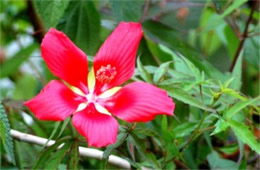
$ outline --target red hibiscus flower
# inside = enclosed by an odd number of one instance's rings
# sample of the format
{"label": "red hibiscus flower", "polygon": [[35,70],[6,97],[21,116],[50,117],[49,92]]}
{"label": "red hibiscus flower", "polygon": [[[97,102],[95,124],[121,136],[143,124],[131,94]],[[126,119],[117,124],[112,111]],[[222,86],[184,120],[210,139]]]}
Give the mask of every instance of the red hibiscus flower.
{"label": "red hibiscus flower", "polygon": [[41,48],[42,56],[53,74],[63,81],[53,80],[47,84],[37,96],[24,103],[35,115],[39,120],[46,120],[61,121],[72,115],[72,122],[78,132],[86,138],[89,146],[101,147],[115,143],[118,130],[118,123],[114,117],[130,122],[146,122],[152,120],[156,115],[163,114],[172,116],[175,105],[170,97],[169,98],[166,92],[152,85],[142,82],[136,82],[120,87],[118,87],[131,78],[134,73],[136,54],[140,40],[143,34],[140,23],[129,23],[121,22],[119,25],[107,39],[102,46],[94,58],[93,68],[88,72],[87,56],[80,49],[76,47],[68,37],[63,33],[51,28],[42,41]]}

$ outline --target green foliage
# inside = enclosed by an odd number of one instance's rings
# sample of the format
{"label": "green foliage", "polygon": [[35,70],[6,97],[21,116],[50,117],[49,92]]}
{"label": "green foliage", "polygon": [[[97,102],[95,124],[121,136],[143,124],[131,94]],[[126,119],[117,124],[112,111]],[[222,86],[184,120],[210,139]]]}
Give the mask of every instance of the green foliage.
{"label": "green foliage", "polygon": [[120,133],[119,133],[117,137],[117,141],[116,143],[111,145],[107,147],[103,154],[103,159],[106,159],[104,160],[108,159],[109,155],[113,152],[112,151],[118,147],[124,142],[128,135],[126,132],[122,132]]}
{"label": "green foliage", "polygon": [[126,0],[121,1],[115,0],[110,0],[110,2],[112,10],[114,16],[117,20],[118,21],[132,21],[136,22],[140,21],[142,14],[142,7],[144,3],[144,0],[134,0],[130,1]]}
{"label": "green foliage", "polygon": [[214,112],[215,112],[214,110],[206,106],[201,102],[193,97],[183,90],[181,89],[169,89],[169,87],[163,87],[163,89],[167,90],[169,96],[170,96],[177,99],[178,100],[195,107],[197,107],[207,111]]}
{"label": "green foliage", "polygon": [[9,59],[0,65],[1,74],[0,75],[1,78],[8,76],[9,76],[15,73],[20,66],[25,61],[29,58],[31,54],[38,46],[39,45],[32,43],[34,44],[32,44],[28,46],[23,49],[22,49]]}
{"label": "green foliage", "polygon": [[64,12],[70,1],[68,0],[53,0],[55,1],[49,0],[35,0],[37,1],[33,1],[36,8],[43,21],[44,24],[47,30],[51,27],[56,27],[61,17],[63,16]]}
{"label": "green foliage", "polygon": [[78,1],[70,1],[70,2],[65,12],[63,19],[66,22],[64,22],[57,26],[64,31],[66,35],[68,35],[73,41],[75,44],[89,55],[95,55],[97,49],[100,44],[100,16],[94,5],[93,1],[89,0],[88,1],[84,0],[80,0]]}
{"label": "green foliage", "polygon": [[222,159],[218,154],[216,151],[214,151],[210,154],[209,154],[207,158],[209,162],[210,168],[215,169],[238,169],[238,165],[234,162],[229,160]]}
{"label": "green foliage", "polygon": [[68,169],[79,169],[78,166],[80,157],[79,154],[79,143],[78,141],[74,141],[74,142],[71,147],[70,150],[70,158],[68,166]]}
{"label": "green foliage", "polygon": [[152,78],[141,62],[140,59],[140,57],[138,57],[137,62],[137,67],[139,71],[141,76],[145,81],[150,83],[153,84],[153,82]]}
{"label": "green foliage", "polygon": [[155,84],[158,84],[161,80],[162,82],[162,80],[164,76],[167,72],[170,66],[171,62],[167,62],[162,64],[161,65],[155,73],[154,76],[153,80]]}
{"label": "green foliage", "polygon": [[238,138],[248,145],[259,154],[260,154],[260,146],[258,142],[256,140],[254,136],[250,130],[249,130],[247,126],[242,123],[238,122],[234,120],[230,120],[227,122],[234,132]]}
{"label": "green foliage", "polygon": [[[37,0],[33,1],[33,12],[28,6],[28,1],[2,0],[0,4],[1,8],[0,27],[0,72],[1,102],[6,107],[6,111],[0,106],[1,157],[0,162],[2,169],[114,169],[122,168],[108,164],[108,157],[113,154],[125,159],[131,164],[132,168],[143,169],[256,169],[258,163],[254,159],[255,155],[260,154],[259,141],[259,93],[259,58],[259,11],[255,10],[251,13],[253,1],[239,0],[210,0],[203,3],[192,0],[188,2],[166,1],[136,0],[109,0],[105,1],[83,0]],[[142,26],[144,34],[138,49],[135,73],[131,79],[120,86],[136,81],[142,81],[158,87],[165,91],[175,104],[174,116],[159,115],[153,120],[148,122],[135,124],[129,129],[129,123],[117,119],[120,125],[116,143],[100,150],[104,151],[103,160],[86,158],[79,153],[79,146],[87,147],[86,139],[78,133],[71,122],[73,115],[62,122],[43,121],[39,120],[23,105],[24,101],[36,96],[49,81],[56,78],[52,74],[42,59],[40,49],[41,37],[51,26],[63,32],[82,50],[88,55],[89,69],[93,64],[93,60],[99,48],[113,30],[121,21],[130,22],[139,22]],[[39,146],[16,140],[13,145],[10,128],[26,133],[57,141],[51,146]],[[243,33],[248,26],[247,34],[243,37]],[[231,71],[230,66],[234,61],[234,67]],[[40,31],[38,26],[43,26]]]}
{"label": "green foliage", "polygon": [[10,126],[8,118],[6,114],[7,114],[2,104],[0,104],[0,136],[2,140],[3,145],[5,150],[9,156],[10,157],[11,161],[14,165],[16,164],[15,162],[14,151],[13,140],[10,133]]}
{"label": "green foliage", "polygon": [[[55,144],[54,144],[45,150],[41,152],[37,160],[34,164],[33,168],[31,169],[47,168],[45,167],[51,166],[53,170],[53,168],[57,167],[58,163],[60,163],[61,162],[63,157],[64,157],[64,153],[68,150],[72,143],[71,138],[69,137],[65,137],[55,142]],[[54,151],[57,150],[56,152]]]}

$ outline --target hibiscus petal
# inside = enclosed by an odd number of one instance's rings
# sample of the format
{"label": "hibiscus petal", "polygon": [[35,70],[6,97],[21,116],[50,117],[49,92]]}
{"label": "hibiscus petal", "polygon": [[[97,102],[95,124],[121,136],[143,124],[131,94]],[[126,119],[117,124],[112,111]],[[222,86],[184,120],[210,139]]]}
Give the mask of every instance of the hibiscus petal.
{"label": "hibiscus petal", "polygon": [[95,108],[93,104],[89,104],[87,108],[82,111],[78,112],[73,116],[72,120],[73,124],[78,131],[81,135],[85,136],[89,146],[102,147],[112,144],[116,142],[116,140],[118,129],[118,124],[116,120],[116,119],[111,116],[99,113]]}
{"label": "hibiscus petal", "polygon": [[41,44],[41,49],[42,55],[45,61],[53,74],[58,77],[64,80],[70,84],[79,87],[83,84],[85,84],[86,86],[87,80],[87,76],[88,68],[87,57],[82,50],[81,50],[63,33],[53,28],[51,28],[45,36]]}
{"label": "hibiscus petal", "polygon": [[[123,83],[132,77],[134,73],[135,65],[136,54],[140,40],[141,40],[143,33],[141,26],[141,24],[131,22],[127,23],[122,21],[118,26],[113,32],[107,39],[101,47],[96,55],[94,59],[94,66],[97,83],[96,81],[96,88],[104,88],[100,91],[103,91],[112,87],[117,86]],[[103,78],[97,74],[102,67],[106,69],[109,65],[110,67],[116,70],[112,70],[115,74],[114,79],[113,77],[111,81],[109,78]],[[108,70],[108,72],[112,69]]]}
{"label": "hibiscus petal", "polygon": [[172,117],[175,106],[171,98],[169,98],[166,92],[152,85],[146,83],[140,82],[135,82],[127,85],[120,89],[114,96],[107,100],[99,101],[102,105],[108,109],[110,113],[111,113],[119,118],[128,122],[146,122],[152,120],[156,115],[163,114],[168,115]]}
{"label": "hibiscus petal", "polygon": [[73,113],[81,102],[81,96],[78,96],[74,93],[66,86],[61,82],[57,80],[53,80],[46,85],[39,94],[30,100],[24,103],[35,115],[38,119],[42,120],[46,120],[61,121],[65,119]]}

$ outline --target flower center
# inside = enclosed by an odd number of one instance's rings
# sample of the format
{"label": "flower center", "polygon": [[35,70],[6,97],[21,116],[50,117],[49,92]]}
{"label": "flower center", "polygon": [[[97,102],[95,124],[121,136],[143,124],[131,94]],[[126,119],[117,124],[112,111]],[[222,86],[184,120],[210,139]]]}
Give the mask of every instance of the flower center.
{"label": "flower center", "polygon": [[102,66],[98,69],[100,70],[97,70],[96,75],[96,79],[101,83],[108,83],[112,81],[115,77],[117,73],[117,72],[115,67],[111,67],[111,65],[109,64],[106,66]]}
{"label": "flower center", "polygon": [[87,101],[89,103],[96,103],[96,96],[92,93],[90,93],[86,95]]}

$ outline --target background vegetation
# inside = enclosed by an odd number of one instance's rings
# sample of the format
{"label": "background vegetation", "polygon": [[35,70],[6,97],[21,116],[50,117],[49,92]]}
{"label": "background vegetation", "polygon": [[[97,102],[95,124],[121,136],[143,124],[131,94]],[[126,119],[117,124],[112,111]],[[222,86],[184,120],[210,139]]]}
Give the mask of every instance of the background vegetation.
{"label": "background vegetation", "polygon": [[[36,95],[47,82],[55,78],[50,72],[41,58],[39,45],[46,31],[51,27],[55,27],[69,36],[88,56],[90,61],[102,43],[120,21],[130,21],[141,22],[144,32],[144,36],[141,42],[138,53],[139,58],[135,75],[131,81],[145,81],[166,90],[176,103],[175,117],[159,116],[154,120],[148,123],[138,123],[134,129],[131,124],[120,122],[121,126],[117,144],[104,148],[106,157],[112,153],[128,160],[133,168],[174,169],[259,169],[259,159],[260,150],[259,139],[260,135],[259,126],[260,107],[259,96],[259,58],[260,46],[259,1],[235,0],[127,0],[123,1],[113,0],[94,1],[88,0],[76,0],[72,1],[62,0],[0,0],[0,22],[1,26],[0,35],[0,84],[1,88],[0,123],[1,151],[0,164],[1,169],[29,169],[33,168],[64,169],[79,169],[118,168],[103,161],[84,157],[78,157],[77,145],[88,147],[83,137],[71,140],[66,140],[65,136],[71,136],[73,129],[70,125],[70,120],[62,122],[49,122],[37,120],[22,103]],[[50,149],[11,138],[10,129],[14,129],[25,133],[56,140],[61,143],[66,142],[62,150],[56,150],[57,145]],[[72,160],[75,164],[69,164]]]}

